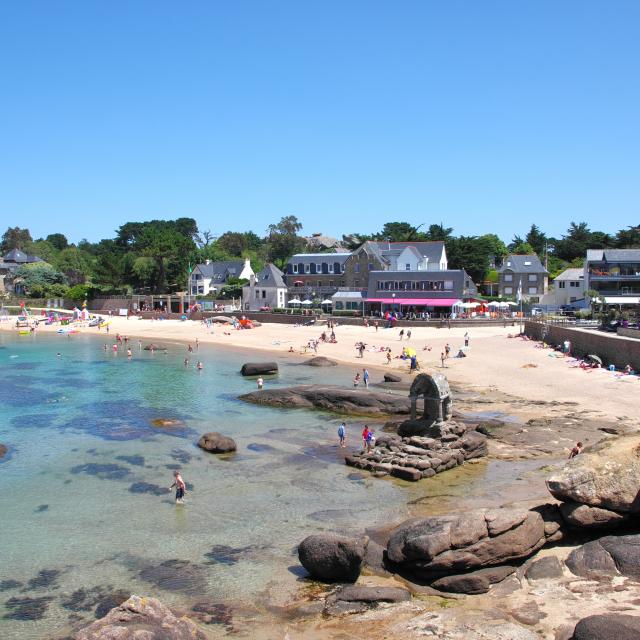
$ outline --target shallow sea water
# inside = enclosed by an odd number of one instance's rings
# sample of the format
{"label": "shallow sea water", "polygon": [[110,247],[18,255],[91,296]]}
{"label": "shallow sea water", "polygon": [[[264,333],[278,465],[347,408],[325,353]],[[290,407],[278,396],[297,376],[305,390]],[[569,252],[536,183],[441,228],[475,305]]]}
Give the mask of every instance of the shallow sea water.
{"label": "shallow sea water", "polygon": [[[255,388],[255,381],[239,376],[241,363],[265,357],[201,346],[186,368],[183,363],[186,352],[184,345],[167,343],[168,353],[139,351],[137,339],[132,340],[133,360],[102,349],[103,340],[87,336],[19,336],[0,334],[0,441],[9,447],[9,454],[0,463],[0,637],[4,640],[50,639],[71,622],[94,620],[94,610],[111,593],[120,591],[157,596],[169,604],[189,606],[196,602],[267,606],[282,602],[301,585],[295,546],[308,534],[322,530],[357,533],[372,525],[401,519],[407,512],[406,495],[397,483],[347,477],[353,470],[344,465],[337,444],[337,417],[315,412],[273,409],[244,404],[236,396]],[[281,360],[279,376],[266,380],[266,386],[318,382],[350,385],[351,372],[292,365]],[[239,453],[225,457],[212,456],[194,446],[200,434],[218,430],[237,440]],[[191,486],[185,507],[176,507],[168,488],[176,465]],[[159,430],[150,423],[158,417],[182,421],[179,427]],[[348,434],[352,446],[359,443],[360,422]],[[192,366],[200,358],[206,367],[200,373]]]}

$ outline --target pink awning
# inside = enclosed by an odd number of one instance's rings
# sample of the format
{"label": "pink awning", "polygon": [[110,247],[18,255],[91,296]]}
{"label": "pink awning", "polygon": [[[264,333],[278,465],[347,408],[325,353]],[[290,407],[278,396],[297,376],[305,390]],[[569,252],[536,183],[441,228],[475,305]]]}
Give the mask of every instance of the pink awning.
{"label": "pink awning", "polygon": [[373,298],[367,298],[365,302],[406,305],[421,306],[446,307],[455,305],[460,300],[452,298]]}

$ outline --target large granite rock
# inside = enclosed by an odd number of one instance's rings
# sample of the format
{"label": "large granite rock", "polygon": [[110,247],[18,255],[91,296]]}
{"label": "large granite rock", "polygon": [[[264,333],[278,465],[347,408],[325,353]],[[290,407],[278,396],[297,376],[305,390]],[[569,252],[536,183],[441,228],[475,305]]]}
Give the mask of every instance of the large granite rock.
{"label": "large granite rock", "polygon": [[394,383],[403,381],[401,377],[395,374],[389,373],[385,373],[383,377],[384,382],[390,382]]}
{"label": "large granite rock", "polygon": [[387,558],[400,568],[424,580],[431,581],[446,576],[474,571],[481,568],[497,566],[528,557],[544,545],[546,541],[542,516],[534,511],[496,509],[472,511],[468,513],[413,519],[397,528],[390,538],[387,548]]}
{"label": "large granite rock", "polygon": [[328,615],[337,615],[345,613],[354,613],[377,607],[380,603],[396,603],[411,600],[411,595],[408,590],[398,587],[371,587],[348,585],[340,588],[326,598],[324,613]]}
{"label": "large granite rock", "polygon": [[610,614],[594,615],[580,620],[576,626],[571,640],[637,640],[640,636],[640,616],[634,616],[617,613]]}
{"label": "large granite rock", "polygon": [[598,507],[592,507],[587,505],[574,502],[561,503],[559,508],[563,519],[567,525],[575,528],[594,529],[611,529],[626,523],[632,516],[627,513],[619,513]]}
{"label": "large granite rock", "polygon": [[231,438],[216,432],[209,432],[202,435],[197,444],[201,448],[211,453],[219,454],[236,451],[237,447],[236,442]]}
{"label": "large granite rock", "polygon": [[309,536],[302,541],[297,549],[300,562],[313,578],[326,582],[355,582],[360,573],[365,553],[365,540],[329,534],[317,534]]}
{"label": "large granite rock", "polygon": [[562,501],[572,501],[617,512],[630,513],[640,513],[640,435],[631,435],[612,440],[606,440],[598,445],[592,451],[582,453],[568,462],[563,469],[551,476],[547,481],[547,487],[554,497]]}
{"label": "large granite rock", "polygon": [[145,351],[167,351],[167,347],[164,344],[160,343],[148,343],[144,348]]}
{"label": "large granite rock", "polygon": [[508,565],[494,567],[489,567],[468,573],[455,575],[445,576],[431,583],[431,586],[439,590],[449,592],[473,595],[485,593],[490,589],[491,585],[500,582],[510,575],[515,572],[515,567]]}
{"label": "large granite rock", "polygon": [[261,362],[257,363],[246,363],[241,366],[241,374],[244,376],[249,376],[270,375],[278,373],[278,364],[275,362]]}
{"label": "large granite rock", "polygon": [[565,561],[566,566],[576,575],[589,578],[599,579],[605,576],[624,576],[640,580],[640,534],[621,536],[607,536],[587,543],[573,550]]}
{"label": "large granite rock", "polygon": [[80,631],[74,636],[74,640],[206,640],[206,636],[195,623],[184,617],[176,617],[172,611],[158,600],[154,598],[146,598],[133,595],[119,606],[111,610],[106,616]]}
{"label": "large granite rock", "polygon": [[380,416],[409,414],[410,408],[410,402],[408,398],[381,392],[376,392],[364,389],[347,389],[342,387],[330,386],[301,385],[296,387],[268,389],[253,392],[240,396],[241,400],[252,403],[285,408],[314,408],[349,415]]}

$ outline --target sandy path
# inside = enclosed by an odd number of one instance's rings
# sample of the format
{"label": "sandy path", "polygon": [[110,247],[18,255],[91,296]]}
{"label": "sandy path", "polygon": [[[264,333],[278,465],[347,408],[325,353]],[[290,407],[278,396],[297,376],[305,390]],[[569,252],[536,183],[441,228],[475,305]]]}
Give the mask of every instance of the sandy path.
{"label": "sandy path", "polygon": [[[584,371],[572,365],[569,358],[559,357],[551,350],[537,348],[536,343],[506,336],[517,332],[517,327],[482,326],[467,328],[441,328],[415,327],[409,340],[399,341],[399,330],[345,325],[335,328],[338,344],[321,343],[317,353],[352,366],[354,373],[365,366],[373,370],[409,371],[407,363],[396,358],[387,366],[384,353],[366,350],[362,359],[357,357],[356,342],[362,340],[369,347],[391,347],[393,356],[399,355],[404,344],[415,348],[423,371],[442,370],[452,382],[484,390],[495,389],[508,394],[532,400],[574,401],[579,403],[578,409],[603,412],[613,417],[639,417],[637,397],[640,388],[640,378],[617,375],[605,370]],[[311,357],[313,352],[303,353],[302,347],[312,339],[318,338],[325,327],[266,324],[254,329],[237,331],[228,326],[215,325],[209,330],[200,322],[171,320],[142,320],[113,317],[110,323],[108,336],[104,329],[84,327],[79,331],[103,337],[110,344],[117,333],[141,339],[145,343],[152,341],[175,341],[191,343],[195,348],[195,342],[247,349],[247,360],[265,359],[270,353],[299,360]],[[453,356],[463,344],[466,331],[471,336],[467,359],[450,358],[444,371],[440,366],[440,354],[448,341]],[[11,323],[0,323],[0,330],[15,331]],[[58,328],[41,326],[37,332],[56,332]],[[296,353],[287,353],[292,346]],[[428,344],[430,351],[422,350]]]}

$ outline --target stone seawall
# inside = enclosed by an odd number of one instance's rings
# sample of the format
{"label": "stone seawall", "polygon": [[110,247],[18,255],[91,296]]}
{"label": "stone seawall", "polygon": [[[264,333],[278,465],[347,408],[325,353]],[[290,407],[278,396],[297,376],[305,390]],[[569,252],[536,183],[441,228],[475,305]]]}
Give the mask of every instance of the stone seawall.
{"label": "stone seawall", "polygon": [[600,331],[593,329],[579,329],[565,326],[526,321],[524,327],[525,334],[529,337],[538,340],[544,339],[547,343],[556,345],[568,340],[572,343],[571,352],[577,356],[583,356],[589,354],[594,354],[601,357],[605,366],[613,363],[619,370],[629,363],[636,371],[640,369],[640,340]]}

